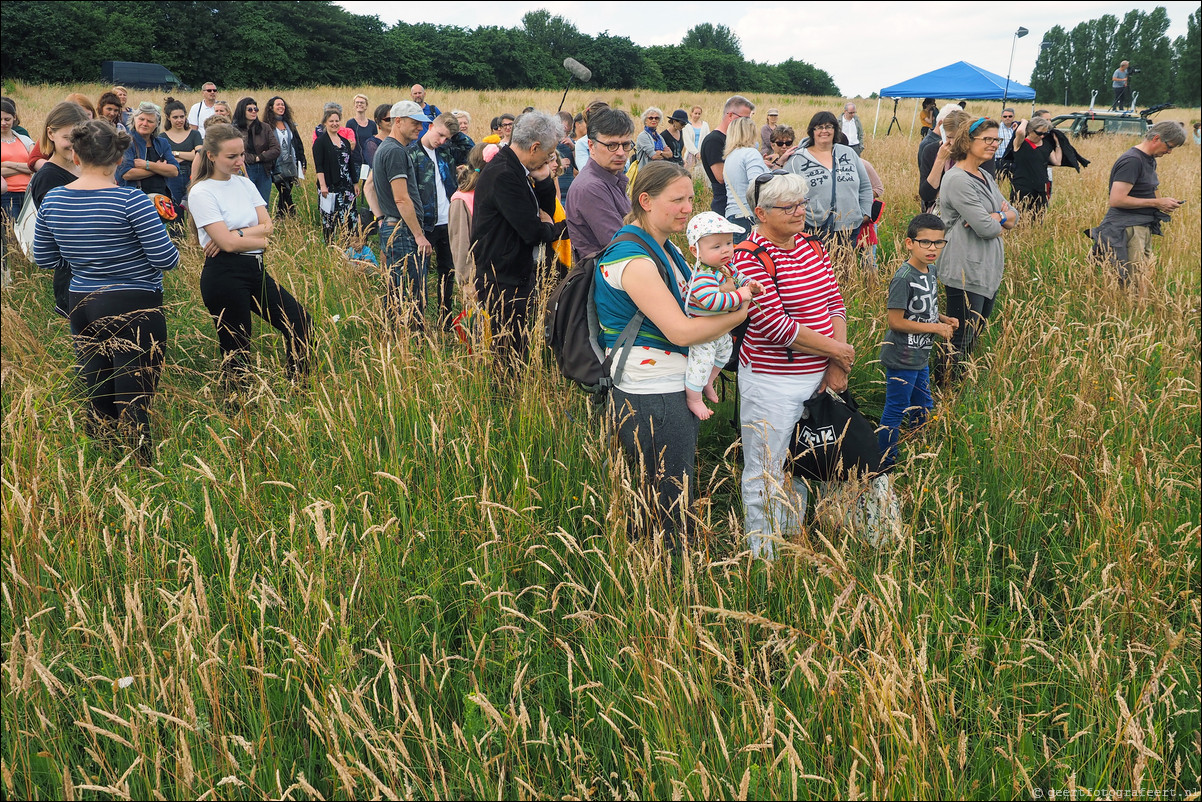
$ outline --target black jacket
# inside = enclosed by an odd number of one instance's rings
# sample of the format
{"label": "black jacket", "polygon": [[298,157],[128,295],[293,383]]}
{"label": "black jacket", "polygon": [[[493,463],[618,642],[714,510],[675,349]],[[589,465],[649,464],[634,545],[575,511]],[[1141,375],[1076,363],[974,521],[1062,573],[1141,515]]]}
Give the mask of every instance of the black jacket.
{"label": "black jacket", "polygon": [[[1072,167],[1079,173],[1082,168],[1089,166],[1091,161],[1080,155],[1075,149],[1067,135],[1057,129],[1052,129],[1052,134],[1060,144],[1062,161],[1059,167]],[[1004,162],[1013,162],[1016,147],[1019,143],[1017,136],[1011,142],[1009,147],[1003,158]],[[1055,149],[1051,137],[1046,137],[1041,148],[1050,154]]]}
{"label": "black jacket", "polygon": [[482,169],[475,193],[474,213],[471,234],[471,246],[479,275],[500,284],[523,287],[532,281],[535,265],[534,252],[536,244],[553,242],[562,237],[566,223],[549,224],[541,222],[538,215],[540,208],[552,216],[555,209],[555,179],[550,177],[531,186],[526,170],[510,147],[503,147],[492,160]]}

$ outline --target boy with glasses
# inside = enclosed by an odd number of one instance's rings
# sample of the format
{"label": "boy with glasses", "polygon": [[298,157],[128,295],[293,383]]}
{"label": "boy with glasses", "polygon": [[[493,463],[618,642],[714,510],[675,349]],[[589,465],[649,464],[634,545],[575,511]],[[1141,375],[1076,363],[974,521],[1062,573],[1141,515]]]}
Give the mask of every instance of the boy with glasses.
{"label": "boy with glasses", "polygon": [[934,403],[929,388],[929,358],[934,335],[950,341],[961,321],[939,314],[937,279],[931,266],[946,243],[944,222],[935,214],[919,214],[910,221],[904,245],[910,256],[899,268],[891,280],[888,292],[888,329],[880,350],[880,361],[886,372],[886,398],[878,432],[878,443],[882,456],[882,469],[895,463],[901,425],[909,412],[911,428],[923,425]]}

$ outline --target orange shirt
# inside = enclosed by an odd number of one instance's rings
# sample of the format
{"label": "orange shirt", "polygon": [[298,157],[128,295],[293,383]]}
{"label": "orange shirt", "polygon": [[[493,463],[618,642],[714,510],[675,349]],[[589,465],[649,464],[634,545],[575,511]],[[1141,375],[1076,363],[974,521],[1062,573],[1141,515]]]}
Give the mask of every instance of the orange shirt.
{"label": "orange shirt", "polygon": [[[29,151],[18,137],[11,143],[0,143],[0,161],[9,162],[16,162],[26,165],[29,157]],[[25,192],[31,176],[27,174],[16,174],[5,177],[9,192]]]}

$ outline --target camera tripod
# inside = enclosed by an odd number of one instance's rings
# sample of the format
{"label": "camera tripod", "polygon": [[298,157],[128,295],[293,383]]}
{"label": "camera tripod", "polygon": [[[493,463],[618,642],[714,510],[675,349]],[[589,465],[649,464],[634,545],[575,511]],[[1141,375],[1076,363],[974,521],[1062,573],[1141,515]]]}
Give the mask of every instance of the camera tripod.
{"label": "camera tripod", "polygon": [[893,115],[887,130],[886,135],[890,135],[895,124],[900,132],[902,131],[902,127],[898,119],[896,114],[900,98],[894,98],[894,106]]}

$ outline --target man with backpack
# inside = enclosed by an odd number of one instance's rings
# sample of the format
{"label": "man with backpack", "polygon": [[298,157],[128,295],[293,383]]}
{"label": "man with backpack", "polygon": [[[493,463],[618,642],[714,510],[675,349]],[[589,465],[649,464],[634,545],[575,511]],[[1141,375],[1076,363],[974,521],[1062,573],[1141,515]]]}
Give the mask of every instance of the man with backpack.
{"label": "man with backpack", "polygon": [[607,245],[622,226],[624,218],[630,211],[630,201],[626,194],[628,181],[624,169],[625,163],[634,146],[633,139],[634,124],[629,114],[622,110],[606,108],[589,115],[587,132],[589,159],[573,181],[565,204],[567,211],[567,229],[574,249],[581,258],[598,253]]}

